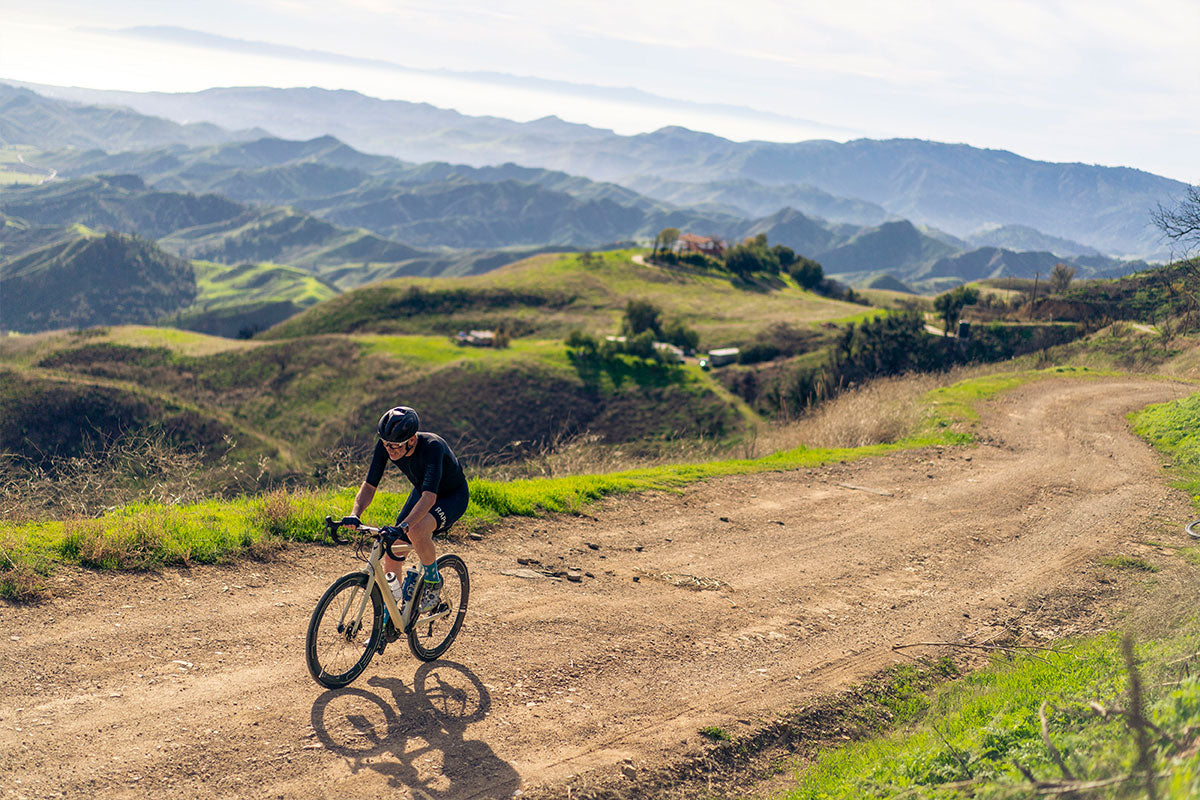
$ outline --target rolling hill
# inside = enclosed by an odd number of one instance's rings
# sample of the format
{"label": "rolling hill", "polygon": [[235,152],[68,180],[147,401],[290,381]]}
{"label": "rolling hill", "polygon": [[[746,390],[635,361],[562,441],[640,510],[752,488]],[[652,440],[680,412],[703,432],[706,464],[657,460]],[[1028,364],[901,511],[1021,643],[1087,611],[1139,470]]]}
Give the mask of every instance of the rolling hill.
{"label": "rolling hill", "polygon": [[661,308],[665,319],[678,319],[699,332],[701,349],[740,344],[752,340],[758,332],[775,325],[805,327],[864,314],[863,306],[820,297],[777,278],[747,284],[726,273],[665,268],[634,261],[635,251],[621,250],[590,254],[548,254],[526,259],[480,275],[450,279],[398,279],[347,292],[311,308],[263,334],[268,339],[336,333],[449,334],[472,328],[505,328],[517,336],[563,339],[576,328],[600,336],[615,333],[630,298],[646,299]]}
{"label": "rolling hill", "polygon": [[77,233],[58,242],[0,263],[0,296],[4,297],[0,328],[28,331],[134,322],[152,322],[191,303],[198,293],[191,263],[167,253],[147,240],[119,234],[94,235]]}
{"label": "rolling hill", "polygon": [[687,183],[749,181],[736,205],[744,208],[759,203],[754,184],[767,187],[767,197],[788,186],[811,187],[838,198],[850,198],[880,207],[889,214],[965,237],[989,225],[1023,225],[1109,253],[1148,256],[1165,251],[1146,211],[1183,193],[1183,183],[1129,168],[1034,161],[1009,152],[912,139],[796,142],[736,142],[678,127],[632,136],[551,120],[520,123],[492,118],[475,118],[419,104],[380,100],[352,92],[314,89],[215,89],[192,94],[148,95],[40,88],[78,100],[120,102],[143,112],[175,119],[203,119],[232,128],[259,126],[283,137],[305,139],[331,134],[357,148],[413,160],[451,161],[481,166],[511,161],[635,187],[650,178]]}

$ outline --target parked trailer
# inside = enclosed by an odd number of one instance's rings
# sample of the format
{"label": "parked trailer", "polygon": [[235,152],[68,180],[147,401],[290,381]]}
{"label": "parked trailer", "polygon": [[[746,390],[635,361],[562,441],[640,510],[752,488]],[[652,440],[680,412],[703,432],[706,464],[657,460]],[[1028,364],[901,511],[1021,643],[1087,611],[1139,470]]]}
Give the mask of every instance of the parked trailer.
{"label": "parked trailer", "polygon": [[733,347],[710,350],[708,353],[708,361],[713,367],[736,363],[739,353],[739,348]]}

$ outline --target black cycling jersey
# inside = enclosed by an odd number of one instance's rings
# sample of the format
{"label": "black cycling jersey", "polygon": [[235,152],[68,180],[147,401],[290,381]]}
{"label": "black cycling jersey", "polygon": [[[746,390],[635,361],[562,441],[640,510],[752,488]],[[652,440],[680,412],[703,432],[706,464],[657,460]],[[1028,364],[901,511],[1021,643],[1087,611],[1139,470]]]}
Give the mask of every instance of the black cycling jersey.
{"label": "black cycling jersey", "polygon": [[[467,483],[459,462],[445,441],[438,435],[426,432],[418,432],[416,445],[411,454],[391,462],[400,468],[413,485],[416,493],[430,491],[441,497],[452,494],[465,487]],[[365,483],[377,488],[390,458],[381,440],[377,442]]]}

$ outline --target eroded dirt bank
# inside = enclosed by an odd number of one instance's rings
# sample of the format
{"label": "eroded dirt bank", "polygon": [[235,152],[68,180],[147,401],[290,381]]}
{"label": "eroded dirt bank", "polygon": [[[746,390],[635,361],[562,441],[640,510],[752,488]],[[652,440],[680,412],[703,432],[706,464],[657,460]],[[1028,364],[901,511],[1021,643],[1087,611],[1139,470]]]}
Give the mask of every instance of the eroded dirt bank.
{"label": "eroded dirt bank", "polygon": [[[894,643],[978,637],[1032,616],[1048,595],[1082,600],[1042,619],[1050,636],[1091,624],[1099,604],[1119,601],[1097,558],[1122,552],[1174,557],[1139,543],[1176,536],[1189,511],[1185,495],[1166,486],[1159,457],[1126,430],[1125,412],[1185,394],[1189,389],[1160,381],[1043,381],[985,406],[979,447],[920,451],[823,469],[713,480],[682,492],[605,501],[587,516],[515,521],[457,548],[471,567],[473,587],[468,623],[445,661],[422,666],[397,642],[349,690],[325,691],[310,680],[303,665],[303,634],[314,602],[332,579],[356,566],[346,549],[311,548],[289,552],[289,561],[129,576],[62,571],[62,596],[39,606],[0,606],[0,797],[359,797],[378,792],[423,798],[502,797],[583,774],[618,777],[702,747],[698,729],[711,724],[736,730],[801,701],[840,689],[895,660]],[[518,558],[591,573],[579,583],[504,575],[519,568]],[[726,583],[716,591],[687,588],[693,577]]]}

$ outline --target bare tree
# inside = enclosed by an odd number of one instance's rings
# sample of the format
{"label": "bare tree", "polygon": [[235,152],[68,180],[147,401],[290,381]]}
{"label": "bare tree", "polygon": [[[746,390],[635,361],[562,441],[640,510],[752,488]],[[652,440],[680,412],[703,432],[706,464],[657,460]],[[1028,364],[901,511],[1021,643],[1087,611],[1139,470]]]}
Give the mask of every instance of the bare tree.
{"label": "bare tree", "polygon": [[1187,186],[1183,196],[1171,207],[1165,207],[1160,203],[1151,213],[1151,218],[1154,223],[1172,243],[1173,255],[1178,258],[1178,267],[1180,271],[1180,291],[1184,300],[1184,311],[1181,327],[1185,329],[1195,328],[1200,311],[1200,258],[1191,257],[1200,249],[1200,186]]}
{"label": "bare tree", "polygon": [[1200,186],[1189,186],[1183,197],[1173,207],[1165,207],[1160,203],[1151,214],[1151,218],[1155,225],[1182,251],[1181,256],[1186,259],[1195,249],[1200,248]]}
{"label": "bare tree", "polygon": [[1076,268],[1059,261],[1054,267],[1049,277],[1051,292],[1060,294],[1066,291],[1070,284],[1076,273]]}

